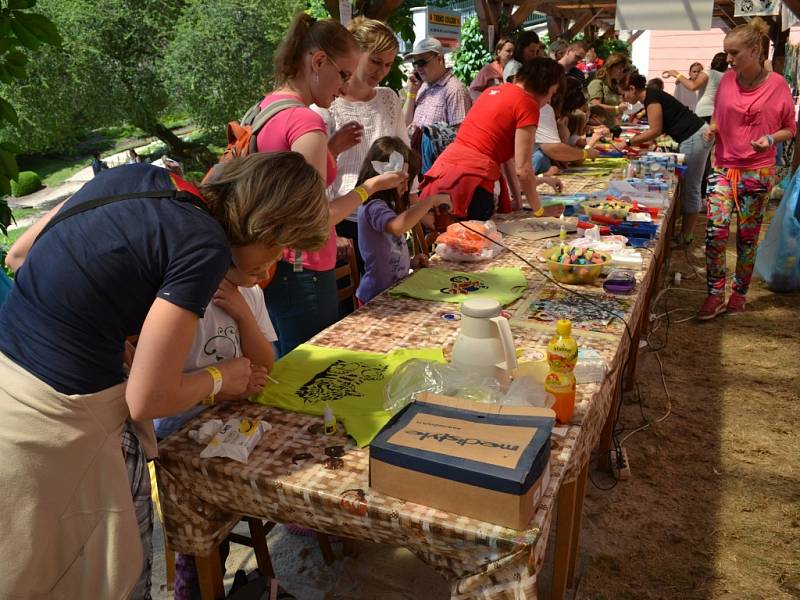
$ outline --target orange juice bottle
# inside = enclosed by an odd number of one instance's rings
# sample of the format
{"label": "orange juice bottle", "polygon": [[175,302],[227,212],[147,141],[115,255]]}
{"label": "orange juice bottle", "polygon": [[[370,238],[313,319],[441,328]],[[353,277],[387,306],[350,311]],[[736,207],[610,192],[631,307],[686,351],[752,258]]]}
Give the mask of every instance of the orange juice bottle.
{"label": "orange juice bottle", "polygon": [[559,423],[565,424],[570,422],[574,410],[576,389],[576,382],[573,372],[577,362],[578,348],[576,341],[571,337],[571,320],[562,319],[556,322],[556,334],[550,341],[547,348],[547,357],[550,369],[544,383],[545,390],[555,398],[553,409],[556,414],[556,418]]}

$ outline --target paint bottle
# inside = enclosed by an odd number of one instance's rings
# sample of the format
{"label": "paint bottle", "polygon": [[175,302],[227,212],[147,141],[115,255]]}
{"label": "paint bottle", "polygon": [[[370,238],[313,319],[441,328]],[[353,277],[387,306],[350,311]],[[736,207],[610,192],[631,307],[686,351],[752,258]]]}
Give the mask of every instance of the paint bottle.
{"label": "paint bottle", "polygon": [[577,362],[578,354],[578,347],[576,342],[571,336],[571,320],[562,319],[556,322],[556,333],[547,345],[547,358],[550,370],[544,381],[545,391],[552,395],[555,401],[552,407],[556,414],[556,418],[559,423],[565,424],[570,422],[574,410],[576,390],[576,381],[573,372]]}
{"label": "paint bottle", "polygon": [[337,432],[337,424],[335,416],[328,402],[326,402],[323,416],[324,426],[324,431],[325,435],[335,435]]}

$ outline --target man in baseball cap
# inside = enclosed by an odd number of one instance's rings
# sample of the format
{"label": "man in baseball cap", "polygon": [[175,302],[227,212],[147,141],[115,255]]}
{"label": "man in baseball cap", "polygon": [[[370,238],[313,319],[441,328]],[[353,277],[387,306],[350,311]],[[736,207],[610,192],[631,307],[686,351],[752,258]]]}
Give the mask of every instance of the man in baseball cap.
{"label": "man in baseball cap", "polygon": [[463,121],[471,105],[468,89],[453,75],[451,70],[445,66],[444,49],[440,41],[434,38],[424,38],[415,44],[412,51],[405,55],[405,60],[411,62],[413,70],[408,79],[406,91],[406,98],[403,109],[407,125],[414,124],[415,129],[443,122],[455,128]]}

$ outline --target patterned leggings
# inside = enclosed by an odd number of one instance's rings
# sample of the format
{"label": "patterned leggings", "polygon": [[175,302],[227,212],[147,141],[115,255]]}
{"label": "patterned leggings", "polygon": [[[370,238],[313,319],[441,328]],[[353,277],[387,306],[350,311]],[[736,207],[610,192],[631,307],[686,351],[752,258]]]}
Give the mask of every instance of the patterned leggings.
{"label": "patterned leggings", "polygon": [[708,179],[708,192],[706,247],[707,282],[709,294],[724,295],[726,280],[726,248],[733,214],[737,211],[737,260],[733,283],[733,292],[746,295],[752,277],[756,248],[770,189],[775,179],[775,166],[751,170],[739,170],[739,180],[735,199],[732,182],[735,178],[731,170],[714,168]]}

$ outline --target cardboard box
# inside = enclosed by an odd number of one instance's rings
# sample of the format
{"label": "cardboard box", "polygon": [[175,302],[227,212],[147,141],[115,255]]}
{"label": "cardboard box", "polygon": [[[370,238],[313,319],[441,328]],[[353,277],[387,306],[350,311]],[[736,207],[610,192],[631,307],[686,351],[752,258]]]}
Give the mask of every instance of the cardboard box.
{"label": "cardboard box", "polygon": [[389,422],[370,445],[370,487],[382,493],[424,505],[518,530],[527,529],[549,479],[550,437],[555,415],[551,409],[501,406],[424,393]]}

